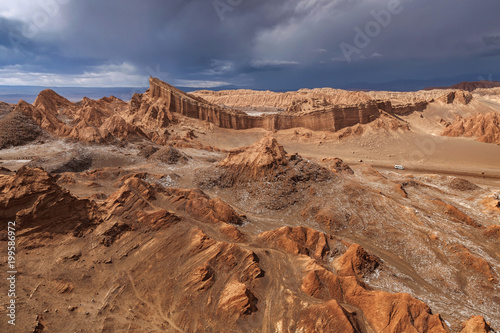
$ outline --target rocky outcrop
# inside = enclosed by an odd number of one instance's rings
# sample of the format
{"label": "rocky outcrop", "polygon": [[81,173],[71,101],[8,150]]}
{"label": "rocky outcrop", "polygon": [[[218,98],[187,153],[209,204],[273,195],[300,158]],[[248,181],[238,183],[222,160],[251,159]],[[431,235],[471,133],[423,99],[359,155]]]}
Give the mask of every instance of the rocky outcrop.
{"label": "rocky outcrop", "polygon": [[459,118],[450,125],[443,131],[442,136],[458,137],[462,136],[467,137],[474,137],[478,141],[486,143],[491,143],[500,144],[500,114],[493,112],[492,113],[480,114],[464,118]]}
{"label": "rocky outcrop", "polygon": [[250,290],[242,283],[234,281],[227,284],[221,295],[217,310],[218,314],[224,317],[234,317],[238,318],[243,315],[249,315],[258,310],[257,309],[256,304],[257,300]]}
{"label": "rocky outcrop", "polygon": [[146,226],[152,230],[157,230],[169,227],[181,221],[181,220],[178,216],[171,212],[166,210],[160,210],[152,213],[140,212],[137,214],[139,223]]}
{"label": "rocky outcrop", "polygon": [[239,177],[245,177],[251,179],[253,179],[276,173],[283,172],[289,161],[289,157],[283,147],[284,146],[279,145],[275,138],[270,137],[266,137],[251,146],[244,147],[230,151],[226,158],[218,165],[223,168],[228,169]]}
{"label": "rocky outcrop", "polygon": [[69,134],[72,129],[57,118],[54,108],[51,108],[52,103],[49,103],[49,106],[45,108],[39,108],[21,100],[16,106],[14,111],[20,112],[28,116],[32,119],[43,129],[50,133],[60,136],[65,136]]}
{"label": "rocky outcrop", "polygon": [[[355,332],[363,331],[360,327],[366,327],[366,319],[370,328],[375,331],[402,332],[447,332],[444,324],[438,315],[433,315],[428,307],[423,303],[405,294],[393,294],[367,289],[362,281],[365,276],[374,272],[381,264],[381,260],[377,257],[367,253],[361,246],[353,243],[345,253],[334,261],[335,274],[313,260],[306,265],[304,278],[301,283],[301,291],[324,302],[304,308],[298,326],[305,327],[320,325],[326,327],[332,322],[336,324],[329,331]],[[300,254],[307,255],[318,260],[325,260],[330,255],[337,255],[337,253],[331,253],[329,245],[333,241],[333,237],[307,228],[300,227],[294,228],[284,227],[279,229],[259,234],[258,239],[265,245],[278,249],[295,256]],[[328,309],[328,312],[311,312]]]}
{"label": "rocky outcrop", "polygon": [[[347,331],[352,330],[356,331],[357,325],[363,325],[359,317],[361,313],[371,329],[376,332],[448,332],[439,315],[434,315],[428,306],[406,294],[392,294],[380,291],[366,289],[363,283],[358,280],[360,274],[353,268],[352,257],[357,257],[356,252],[365,252],[356,245],[337,260],[336,270],[342,272],[346,275],[340,276],[324,268],[313,261],[309,262],[301,287],[302,291],[316,298],[323,300],[327,304],[332,300],[352,306],[347,313],[353,315],[357,320],[352,321],[353,325]],[[380,261],[376,257],[372,261]]]}
{"label": "rocky outcrop", "polygon": [[235,225],[241,225],[243,222],[243,218],[235,212],[233,208],[219,198],[211,198],[200,190],[188,190],[169,188],[164,189],[164,193],[169,197],[168,200],[172,202],[177,211],[182,211],[187,213],[194,218],[204,222],[217,223],[227,223]]}
{"label": "rocky outcrop", "polygon": [[303,199],[307,190],[313,183],[326,181],[335,178],[335,173],[311,161],[304,159],[299,154],[288,155],[282,146],[277,143],[276,138],[266,137],[250,146],[244,147],[230,151],[228,157],[218,165],[216,169],[209,172],[199,173],[197,178],[199,186],[203,188],[211,188],[215,187],[226,188],[237,186],[244,189],[257,198],[257,206],[262,206],[267,209],[278,210],[285,208],[298,202]]}
{"label": "rocky outcrop", "polygon": [[74,107],[74,103],[71,102],[65,98],[61,96],[54,91],[50,89],[46,89],[41,91],[35,100],[33,106],[45,112],[46,113],[55,115],[62,111],[66,109]]}
{"label": "rocky outcrop", "polygon": [[382,264],[381,260],[377,257],[366,252],[362,247],[357,244],[351,245],[343,256],[339,258],[340,259],[333,264],[336,270],[337,275],[342,276],[354,276],[361,279],[366,275],[372,273]]}
{"label": "rocky outcrop", "polygon": [[[135,216],[138,212],[156,210],[153,202],[160,199],[169,203],[170,207],[174,208],[177,213],[181,212],[193,218],[206,223],[242,225],[243,219],[235,212],[233,208],[219,198],[211,198],[200,190],[194,189],[190,190],[184,189],[168,188],[155,184],[151,184],[141,179],[146,175],[140,175],[132,174],[123,177],[121,187],[107,199],[103,205],[103,209],[107,214],[108,219],[114,216],[129,219]],[[140,213],[142,217],[144,213]]]}
{"label": "rocky outcrop", "polygon": [[357,313],[348,310],[339,304],[340,303],[333,299],[323,303],[310,305],[302,310],[300,314],[300,319],[297,325],[297,331],[300,332],[350,333],[363,332],[356,320]]}
{"label": "rocky outcrop", "polygon": [[100,128],[103,137],[107,137],[109,135],[122,140],[137,140],[142,138],[146,138],[146,134],[137,126],[127,122],[123,118],[118,115],[113,115],[104,122]]}
{"label": "rocky outcrop", "polygon": [[[181,152],[177,149],[172,147],[166,147],[158,150],[152,153],[148,158],[152,160],[156,160],[163,163],[168,164],[185,164],[188,162],[189,158],[187,155]],[[148,154],[147,152],[144,153]]]}
{"label": "rocky outcrop", "polygon": [[457,102],[461,104],[466,105],[470,103],[472,99],[472,95],[469,93],[462,91],[451,91],[438,99],[438,101],[444,102],[446,104],[451,104],[455,102]]}
{"label": "rocky outcrop", "polygon": [[75,139],[79,141],[93,143],[102,143],[106,141],[106,137],[103,137],[103,132],[91,124],[84,120],[82,120],[75,126],[74,126],[69,134],[69,137]]}
{"label": "rocky outcrop", "polygon": [[7,103],[0,101],[0,117],[13,111],[14,107],[14,105],[9,103]]}
{"label": "rocky outcrop", "polygon": [[331,170],[336,173],[354,174],[354,172],[350,167],[350,166],[345,163],[342,159],[338,158],[326,158],[321,161],[328,163],[330,170]]}
{"label": "rocky outcrop", "polygon": [[460,244],[455,244],[453,245],[449,245],[448,247],[453,256],[460,260],[460,261],[465,267],[470,268],[472,272],[477,273],[482,277],[488,280],[489,282],[496,283],[497,276],[495,272],[492,268],[490,264],[484,259],[472,253],[469,249],[464,246]]}
{"label": "rocky outcrop", "polygon": [[150,202],[156,199],[156,192],[155,187],[136,177],[130,177],[124,181],[122,186],[110,196],[108,198],[103,204],[102,209],[106,214],[106,218],[110,219],[113,217],[118,217],[123,220],[128,220],[134,217],[137,212],[154,209]]}
{"label": "rocky outcrop", "polygon": [[190,94],[200,97],[216,105],[225,105],[231,107],[245,107],[249,106],[258,107],[272,107],[282,109],[286,109],[297,104],[305,104],[321,106],[330,105],[345,105],[365,102],[370,100],[371,98],[367,93],[359,91],[350,91],[328,88],[319,88],[315,89],[301,89],[297,91],[291,91],[282,93],[269,91],[262,91],[243,89],[233,90],[211,91],[206,90],[196,91]]}
{"label": "rocky outcrop", "polygon": [[0,179],[0,220],[4,226],[7,221],[17,221],[16,229],[25,231],[29,230],[29,233],[45,231],[52,233],[66,233],[71,232],[75,235],[80,235],[98,222],[100,216],[94,203],[85,199],[78,199],[59,186],[54,178],[41,169],[33,169],[24,167],[13,176],[5,176]]}
{"label": "rocky outcrop", "polygon": [[470,319],[463,324],[463,327],[460,333],[488,333],[493,332],[489,325],[484,319],[482,316],[472,316]]}
{"label": "rocky outcrop", "polygon": [[470,217],[458,209],[454,206],[446,203],[440,200],[433,200],[432,203],[438,207],[438,211],[442,212],[448,216],[449,216],[452,221],[459,223],[463,223],[470,226],[477,228],[481,228],[481,225],[475,221]]}
{"label": "rocky outcrop", "polygon": [[11,146],[20,146],[32,142],[43,135],[43,131],[30,117],[18,111],[9,113],[8,115],[0,119],[0,149],[2,149]]}
{"label": "rocky outcrop", "polygon": [[147,139],[146,134],[137,126],[124,120],[119,114],[128,108],[128,104],[112,96],[98,100],[91,100],[85,97],[80,103],[73,103],[51,90],[44,90],[37,97],[33,105],[20,101],[16,107],[15,110],[24,114],[29,117],[44,130],[54,135],[61,137],[68,137],[79,141],[95,143],[109,142],[115,139],[128,140],[134,140]]}
{"label": "rocky outcrop", "polygon": [[307,181],[312,180],[323,181],[333,177],[332,173],[328,170],[312,162],[305,160],[298,154],[290,155],[284,150],[283,146],[279,144],[275,138],[269,137],[264,138],[250,146],[240,148],[230,151],[227,157],[218,166],[219,169],[224,170],[224,178],[233,182],[246,182],[250,180],[259,180],[278,181],[288,177],[292,181]]}
{"label": "rocky outcrop", "polygon": [[290,112],[310,112],[316,110],[324,109],[333,106],[352,106],[359,105],[370,102],[376,102],[383,105],[382,109],[387,111],[392,110],[396,113],[403,113],[413,108],[413,111],[420,111],[429,103],[442,96],[445,92],[440,90],[434,91],[402,92],[370,91],[350,91],[338,89],[326,88],[317,88],[313,89],[301,89],[297,91],[281,92],[247,90],[243,89],[235,90],[211,91],[206,90],[196,91],[190,94],[204,99],[211,103],[218,105],[224,105],[228,107],[240,108],[259,107],[275,108],[277,111],[282,110],[287,110]]}
{"label": "rocky outcrop", "polygon": [[306,227],[282,227],[282,228],[266,232],[259,234],[258,239],[265,243],[268,246],[285,251],[291,254],[296,255],[303,254],[319,260],[325,259],[330,253],[330,249],[329,242],[332,242],[333,237],[331,236]]}

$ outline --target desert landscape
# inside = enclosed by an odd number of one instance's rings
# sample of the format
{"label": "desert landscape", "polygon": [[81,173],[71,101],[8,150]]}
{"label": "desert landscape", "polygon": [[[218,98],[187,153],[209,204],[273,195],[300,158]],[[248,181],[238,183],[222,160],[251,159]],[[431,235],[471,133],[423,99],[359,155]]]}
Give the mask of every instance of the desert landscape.
{"label": "desert landscape", "polygon": [[[495,82],[468,82],[448,88],[433,88],[413,92],[357,91],[323,88],[283,92],[252,90],[198,90],[187,93],[151,76],[148,90],[125,101],[112,96],[96,100],[85,98],[74,103],[52,90],[42,90],[34,102],[0,103],[0,246],[5,249],[9,246],[8,222],[15,222],[16,244],[17,331],[22,332],[455,332],[500,332],[500,89]],[[3,292],[1,317],[7,319],[9,300]],[[10,332],[7,320],[1,320],[0,332]],[[0,289],[8,290],[9,281],[1,278]],[[8,272],[7,260],[2,260],[0,267]]]}

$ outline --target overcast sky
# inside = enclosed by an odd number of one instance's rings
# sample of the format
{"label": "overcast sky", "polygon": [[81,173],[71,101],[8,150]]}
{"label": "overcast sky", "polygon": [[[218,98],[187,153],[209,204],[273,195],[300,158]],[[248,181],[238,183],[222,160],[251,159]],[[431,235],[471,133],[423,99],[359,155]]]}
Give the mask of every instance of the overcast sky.
{"label": "overcast sky", "polygon": [[212,88],[230,85],[248,88],[283,90],[305,87],[347,87],[357,82],[376,83],[401,80],[431,80],[441,78],[493,79],[500,80],[500,0],[222,0],[0,0],[0,85],[82,86],[105,87],[146,87],[148,76],[154,76],[181,87]]}

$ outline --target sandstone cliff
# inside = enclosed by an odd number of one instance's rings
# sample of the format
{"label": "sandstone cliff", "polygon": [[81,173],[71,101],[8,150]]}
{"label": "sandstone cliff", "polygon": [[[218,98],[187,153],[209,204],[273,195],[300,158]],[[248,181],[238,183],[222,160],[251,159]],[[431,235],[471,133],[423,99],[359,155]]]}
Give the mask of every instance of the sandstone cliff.
{"label": "sandstone cliff", "polygon": [[[268,107],[297,112],[308,112],[317,111],[326,108],[346,106],[355,106],[373,102],[379,102],[386,103],[390,102],[390,106],[382,108],[386,111],[394,113],[403,113],[411,111],[422,111],[430,103],[440,99],[447,95],[465,95],[471,98],[469,94],[457,89],[405,92],[372,91],[362,92],[350,91],[328,88],[318,88],[314,89],[301,89],[296,91],[281,93],[266,91],[241,90],[210,91],[206,90],[196,91],[190,94],[203,98],[214,104],[237,108],[254,107]],[[465,99],[458,101],[466,104],[469,102]],[[451,99],[447,103],[453,103],[455,99]]]}
{"label": "sandstone cliff", "polygon": [[[312,130],[338,131],[342,129],[361,124],[367,124],[379,119],[384,112],[393,115],[401,115],[424,110],[428,104],[436,99],[449,103],[459,102],[463,104],[470,102],[469,96],[453,91],[440,91],[439,99],[437,92],[399,93],[373,92],[351,92],[327,88],[319,89],[302,89],[297,92],[283,93],[261,92],[242,90],[232,92],[211,92],[205,91],[192,94],[187,94],[174,87],[155,78],[150,78],[150,88],[143,94],[135,94],[128,104],[112,96],[98,100],[84,99],[77,103],[73,103],[51,90],[43,90],[32,105],[21,100],[15,109],[30,117],[44,130],[56,136],[73,138],[80,141],[102,143],[117,140],[149,140],[162,145],[166,144],[169,139],[168,128],[177,121],[176,114],[208,122],[222,128],[241,130],[245,129],[260,128],[271,131],[288,129],[301,127]],[[218,106],[226,98],[234,105],[283,107],[283,112],[253,116],[239,110]]]}
{"label": "sandstone cliff", "polygon": [[[290,112],[286,114],[277,114],[262,116],[250,116],[240,111],[223,108],[210,103],[195,95],[186,94],[179,90],[155,78],[150,78],[150,87],[144,95],[134,97],[131,103],[132,119],[144,119],[148,127],[155,128],[166,126],[171,118],[170,113],[179,113],[185,116],[210,122],[222,128],[237,129],[263,128],[269,130],[278,130],[302,127],[314,130],[330,130],[334,131],[360,123],[365,124],[377,118],[380,113],[378,104],[373,101],[355,106],[334,106],[308,113],[296,115]],[[384,108],[389,107],[384,103]]]}

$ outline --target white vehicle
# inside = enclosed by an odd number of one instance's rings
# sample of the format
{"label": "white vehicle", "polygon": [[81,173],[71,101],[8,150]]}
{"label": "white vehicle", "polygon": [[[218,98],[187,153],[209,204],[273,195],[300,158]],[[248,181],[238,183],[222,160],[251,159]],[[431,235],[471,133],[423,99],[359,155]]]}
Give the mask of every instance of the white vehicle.
{"label": "white vehicle", "polygon": [[401,170],[405,170],[405,168],[401,165],[395,165],[395,169]]}

